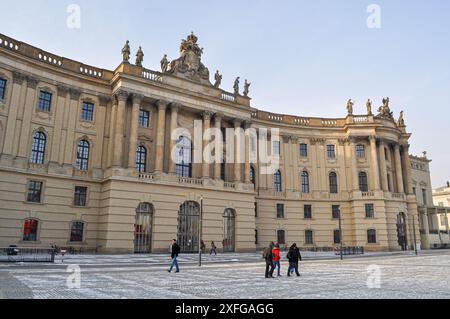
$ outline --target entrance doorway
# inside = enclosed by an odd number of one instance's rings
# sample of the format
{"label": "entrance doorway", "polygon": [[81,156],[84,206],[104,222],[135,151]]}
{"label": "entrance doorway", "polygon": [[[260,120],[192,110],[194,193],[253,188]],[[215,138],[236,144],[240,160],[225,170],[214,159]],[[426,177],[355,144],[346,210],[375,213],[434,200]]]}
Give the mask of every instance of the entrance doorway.
{"label": "entrance doorway", "polygon": [[235,221],[236,215],[235,210],[231,209],[226,209],[223,216],[224,220],[224,233],[223,248],[224,252],[235,252]]}
{"label": "entrance doorway", "polygon": [[397,219],[397,228],[398,242],[401,248],[401,250],[406,251],[407,249],[407,234],[406,219],[405,214],[402,212],[398,214]]}
{"label": "entrance doorway", "polygon": [[187,253],[191,253],[198,252],[199,248],[199,232],[200,210],[200,205],[196,202],[192,201],[188,201],[181,205],[180,208],[178,218],[178,243],[180,247],[182,252]]}
{"label": "entrance doorway", "polygon": [[136,254],[146,254],[151,252],[152,223],[153,215],[153,205],[149,203],[140,203],[136,211],[135,223],[134,244],[134,250]]}

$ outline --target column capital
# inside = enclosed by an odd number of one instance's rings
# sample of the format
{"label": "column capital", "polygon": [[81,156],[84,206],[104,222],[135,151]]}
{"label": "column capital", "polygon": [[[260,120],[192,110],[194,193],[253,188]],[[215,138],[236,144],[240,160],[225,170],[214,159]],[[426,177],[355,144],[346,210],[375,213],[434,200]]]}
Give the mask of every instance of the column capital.
{"label": "column capital", "polygon": [[115,93],[115,95],[116,97],[119,102],[126,102],[128,100],[129,94],[128,92],[123,90],[120,90]]}
{"label": "column capital", "polygon": [[369,137],[369,141],[372,143],[376,143],[377,141],[377,137],[374,135],[370,135]]}
{"label": "column capital", "polygon": [[156,103],[157,106],[159,110],[166,110],[166,109],[170,103],[166,100],[158,100]]}
{"label": "column capital", "polygon": [[246,129],[250,129],[253,122],[252,120],[245,120],[244,123],[244,128]]}
{"label": "column capital", "polygon": [[57,88],[57,93],[59,97],[66,97],[68,92],[69,92],[70,88],[66,86],[62,85],[58,85]]}
{"label": "column capital", "polygon": [[242,124],[242,120],[238,119],[234,119],[233,122],[235,128],[240,128]]}
{"label": "column capital", "polygon": [[111,101],[111,97],[102,95],[98,96],[99,102],[101,106],[105,106]]}
{"label": "column capital", "polygon": [[171,111],[176,112],[178,112],[182,106],[180,103],[174,102],[170,104]]}
{"label": "column capital", "polygon": [[132,103],[135,104],[139,104],[139,106],[142,102],[144,98],[144,95],[140,94],[137,94],[133,93],[132,96]]}
{"label": "column capital", "polygon": [[39,79],[29,76],[27,76],[27,87],[32,89],[36,89],[38,82],[39,84]]}
{"label": "column capital", "polygon": [[81,95],[81,90],[80,90],[76,88],[71,88],[69,89],[70,97],[73,100],[79,100],[79,99]]}
{"label": "column capital", "polygon": [[210,121],[213,115],[213,113],[211,111],[207,110],[203,112],[202,111],[202,115],[201,113],[203,119],[207,121]]}
{"label": "column capital", "polygon": [[26,75],[22,73],[15,71],[13,73],[13,83],[16,84],[22,85],[25,79],[26,79]]}
{"label": "column capital", "polygon": [[214,116],[215,120],[221,122],[223,120],[224,116],[224,114],[220,112],[218,112],[214,114]]}

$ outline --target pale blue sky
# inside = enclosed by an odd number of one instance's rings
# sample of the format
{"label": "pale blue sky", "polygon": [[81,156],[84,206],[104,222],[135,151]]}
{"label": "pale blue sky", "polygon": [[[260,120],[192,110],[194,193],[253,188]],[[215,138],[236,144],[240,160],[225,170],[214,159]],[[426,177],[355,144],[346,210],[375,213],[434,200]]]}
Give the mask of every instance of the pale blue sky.
{"label": "pale blue sky", "polygon": [[[122,1],[0,0],[0,7],[4,8],[0,22],[0,32],[54,53],[106,69],[114,69],[121,61],[120,51],[126,39],[130,40],[133,52],[141,45],[145,53],[144,67],[159,69],[159,62],[165,52],[171,58],[177,58],[180,40],[193,30],[198,37],[200,45],[205,48],[203,61],[212,73],[219,69],[223,75],[223,88],[231,91],[235,76],[252,81],[251,94],[253,106],[273,112],[322,117],[344,117],[346,102],[350,97],[356,101],[356,113],[364,113],[366,98],[371,98],[378,107],[383,96],[389,96],[395,116],[403,109],[408,130],[413,133],[411,153],[419,154],[426,149],[432,161],[432,178],[434,187],[442,186],[450,177],[450,136],[449,132],[450,108],[450,2],[442,0],[420,1],[397,0],[381,1],[370,0],[260,1],[232,1],[202,0],[180,1]],[[66,27],[67,6],[74,3],[81,7],[81,29],[70,29]],[[366,11],[369,4],[378,4],[381,8],[381,29],[369,29],[365,23],[369,15]]]}

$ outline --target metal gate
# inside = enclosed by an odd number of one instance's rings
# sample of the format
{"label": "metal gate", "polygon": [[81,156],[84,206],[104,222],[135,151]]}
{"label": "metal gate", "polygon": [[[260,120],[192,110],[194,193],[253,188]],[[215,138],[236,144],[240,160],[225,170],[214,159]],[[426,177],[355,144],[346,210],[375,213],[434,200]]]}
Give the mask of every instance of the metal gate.
{"label": "metal gate", "polygon": [[235,211],[232,209],[226,209],[224,213],[224,233],[223,248],[224,252],[235,252]]}
{"label": "metal gate", "polygon": [[178,243],[180,247],[182,252],[188,253],[199,252],[199,231],[200,211],[200,207],[198,203],[191,201],[189,201],[180,206],[178,218]]}
{"label": "metal gate", "polygon": [[407,250],[407,236],[406,221],[405,214],[403,213],[399,213],[397,217],[397,230],[398,242],[401,247],[402,250],[405,251]]}
{"label": "metal gate", "polygon": [[136,210],[135,224],[134,245],[134,250],[136,254],[146,254],[151,252],[152,223],[153,211],[153,206],[149,203],[141,203]]}

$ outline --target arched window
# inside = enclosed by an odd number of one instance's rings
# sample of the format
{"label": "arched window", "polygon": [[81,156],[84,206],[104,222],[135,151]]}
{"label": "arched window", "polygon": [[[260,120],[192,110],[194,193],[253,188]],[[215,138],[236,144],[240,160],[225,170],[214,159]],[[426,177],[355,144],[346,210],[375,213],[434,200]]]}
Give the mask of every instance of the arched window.
{"label": "arched window", "polygon": [[255,185],[256,183],[256,174],[254,166],[251,166],[250,169],[250,179],[251,183]]}
{"label": "arched window", "polygon": [[368,184],[367,173],[365,172],[360,172],[358,177],[359,179],[359,185],[360,191],[364,192],[368,192]]}
{"label": "arched window", "polygon": [[282,183],[281,174],[280,170],[277,170],[274,175],[274,182],[275,192],[282,192]]}
{"label": "arched window", "polygon": [[84,227],[84,223],[80,221],[76,221],[72,223],[71,228],[70,242],[83,242]]}
{"label": "arched window", "polygon": [[374,229],[369,229],[367,232],[367,236],[368,240],[367,238],[369,244],[375,244],[377,241],[376,234],[376,230]]}
{"label": "arched window", "polygon": [[78,144],[77,149],[76,166],[75,164],[76,168],[82,171],[88,171],[89,161],[90,145],[88,141],[84,140],[81,140]]}
{"label": "arched window", "polygon": [[177,176],[182,177],[191,177],[192,173],[192,150],[191,141],[188,137],[180,136],[176,146],[177,147],[176,160],[176,172]]}
{"label": "arched window", "polygon": [[302,193],[309,193],[310,191],[309,174],[307,171],[302,171],[301,176],[301,189]]}
{"label": "arched window", "polygon": [[331,172],[329,175],[329,179],[330,193],[333,194],[337,194],[338,192],[338,187],[337,174],[335,172]]}
{"label": "arched window", "polygon": [[34,219],[26,219],[24,222],[23,237],[23,241],[37,241],[38,227],[39,221]]}
{"label": "arched window", "polygon": [[142,173],[146,171],[147,155],[147,151],[145,147],[144,146],[140,146],[137,148],[136,155],[136,168],[138,172]]}
{"label": "arched window", "polygon": [[46,145],[46,135],[42,132],[36,132],[33,137],[32,151],[31,158],[31,163],[36,164],[44,164],[45,151]]}

